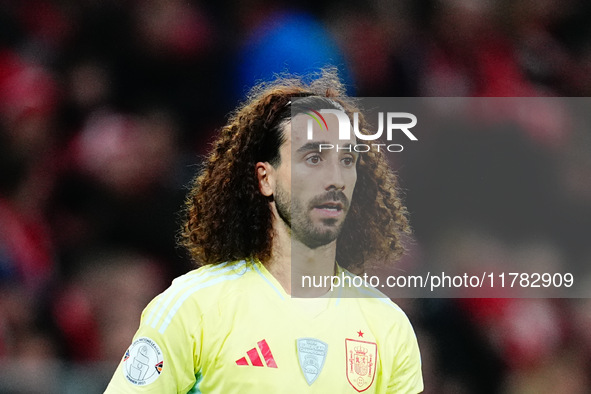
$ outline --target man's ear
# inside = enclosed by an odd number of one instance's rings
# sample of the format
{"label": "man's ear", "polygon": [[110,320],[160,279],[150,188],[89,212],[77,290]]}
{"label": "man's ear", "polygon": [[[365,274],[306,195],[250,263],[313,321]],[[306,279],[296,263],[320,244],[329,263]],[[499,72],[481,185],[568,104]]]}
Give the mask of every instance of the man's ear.
{"label": "man's ear", "polygon": [[273,195],[275,188],[275,179],[274,168],[267,162],[258,162],[255,167],[256,172],[259,185],[259,189],[261,193],[265,196],[269,197]]}

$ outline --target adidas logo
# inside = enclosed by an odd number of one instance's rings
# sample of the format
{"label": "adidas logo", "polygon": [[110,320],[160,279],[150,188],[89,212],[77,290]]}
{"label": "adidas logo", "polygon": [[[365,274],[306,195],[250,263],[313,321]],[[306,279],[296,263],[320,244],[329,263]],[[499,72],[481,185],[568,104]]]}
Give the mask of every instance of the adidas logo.
{"label": "adidas logo", "polygon": [[258,349],[255,347],[246,352],[248,357],[243,357],[235,361],[238,366],[251,366],[264,367],[261,357],[261,354],[265,362],[267,367],[272,368],[278,368],[267,342],[263,339],[257,343]]}

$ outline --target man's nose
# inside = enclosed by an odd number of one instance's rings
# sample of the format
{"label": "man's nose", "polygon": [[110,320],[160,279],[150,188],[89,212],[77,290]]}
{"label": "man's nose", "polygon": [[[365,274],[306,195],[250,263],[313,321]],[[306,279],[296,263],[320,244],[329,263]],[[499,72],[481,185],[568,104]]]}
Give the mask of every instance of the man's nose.
{"label": "man's nose", "polygon": [[334,190],[332,189],[341,190],[345,190],[345,183],[343,175],[343,169],[338,161],[335,163],[331,163],[327,168],[325,187],[326,190]]}

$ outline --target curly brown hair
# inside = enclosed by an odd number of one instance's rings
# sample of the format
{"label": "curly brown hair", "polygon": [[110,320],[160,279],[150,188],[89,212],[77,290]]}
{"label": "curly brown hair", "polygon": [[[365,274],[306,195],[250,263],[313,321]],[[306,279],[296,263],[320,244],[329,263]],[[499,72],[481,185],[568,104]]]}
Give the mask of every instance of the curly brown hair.
{"label": "curly brown hair", "polygon": [[[344,86],[339,80],[335,68],[323,69],[320,77],[307,79],[290,76],[282,76],[273,81],[260,84],[251,90],[246,101],[231,114],[205,162],[203,171],[195,179],[186,201],[185,217],[181,232],[180,242],[198,264],[212,264],[254,257],[265,263],[271,256],[273,233],[273,218],[268,199],[260,191],[255,168],[256,162],[268,162],[274,166],[280,165],[279,149],[284,141],[283,124],[292,117],[290,105],[292,98],[305,97],[329,98],[350,113],[356,110],[353,99],[346,97]],[[348,215],[337,241],[336,259],[341,266],[356,272],[370,259],[398,258],[404,251],[401,234],[410,232],[406,209],[400,199],[396,176],[389,167],[384,152],[371,151],[360,154],[357,166],[357,180]],[[361,130],[366,130],[365,120],[360,115],[359,124]]]}

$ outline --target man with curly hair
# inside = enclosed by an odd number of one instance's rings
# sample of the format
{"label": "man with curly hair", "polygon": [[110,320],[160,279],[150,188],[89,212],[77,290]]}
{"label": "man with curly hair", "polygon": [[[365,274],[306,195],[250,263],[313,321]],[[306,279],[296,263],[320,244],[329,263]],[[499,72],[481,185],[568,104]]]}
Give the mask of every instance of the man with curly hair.
{"label": "man with curly hair", "polygon": [[[312,113],[322,110],[337,110],[349,114],[358,111],[332,69],[326,69],[320,77],[309,82],[296,78],[281,78],[254,88],[246,101],[231,116],[215,144],[201,174],[196,179],[187,200],[181,242],[202,267],[174,280],[170,288],[155,298],[144,310],[139,328],[106,392],[203,393],[311,393],[417,393],[423,389],[419,350],[413,328],[402,310],[369,286],[333,286],[336,278],[355,278],[351,272],[361,272],[366,262],[397,258],[403,253],[402,234],[410,232],[405,209],[398,196],[396,179],[381,151],[354,152],[355,137],[339,141],[337,118],[326,115],[321,123],[308,122]],[[302,278],[334,278],[306,288]],[[360,115],[359,128],[364,131],[365,123]],[[333,145],[341,149],[321,149]]]}

